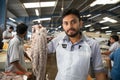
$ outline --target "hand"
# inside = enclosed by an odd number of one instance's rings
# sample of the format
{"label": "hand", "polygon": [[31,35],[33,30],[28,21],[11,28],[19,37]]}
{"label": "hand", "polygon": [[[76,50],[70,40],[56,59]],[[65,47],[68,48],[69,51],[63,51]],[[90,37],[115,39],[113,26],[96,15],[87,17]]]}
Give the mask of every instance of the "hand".
{"label": "hand", "polygon": [[25,74],[29,79],[32,75],[32,73],[30,72],[26,72]]}
{"label": "hand", "polygon": [[14,37],[12,36],[13,37],[8,37],[11,39]]}
{"label": "hand", "polygon": [[104,52],[100,53],[103,54],[104,54]]}

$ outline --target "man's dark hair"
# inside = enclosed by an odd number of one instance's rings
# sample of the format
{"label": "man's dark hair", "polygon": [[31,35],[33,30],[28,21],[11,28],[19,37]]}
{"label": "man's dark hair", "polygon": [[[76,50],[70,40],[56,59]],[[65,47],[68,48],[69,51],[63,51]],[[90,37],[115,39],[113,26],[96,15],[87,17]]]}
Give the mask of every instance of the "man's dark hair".
{"label": "man's dark hair", "polygon": [[22,23],[20,24],[18,24],[16,30],[17,34],[24,34],[27,30],[28,26],[26,24]]}
{"label": "man's dark hair", "polygon": [[111,35],[113,36],[109,36],[112,38],[116,41],[119,41],[119,36],[115,35]]}
{"label": "man's dark hair", "polygon": [[65,9],[62,14],[61,17],[61,19],[62,21],[64,17],[68,15],[72,14],[78,17],[80,22],[81,18],[80,15],[79,10],[78,10],[74,8],[71,9]]}
{"label": "man's dark hair", "polygon": [[11,26],[8,28],[14,30],[13,26]]}

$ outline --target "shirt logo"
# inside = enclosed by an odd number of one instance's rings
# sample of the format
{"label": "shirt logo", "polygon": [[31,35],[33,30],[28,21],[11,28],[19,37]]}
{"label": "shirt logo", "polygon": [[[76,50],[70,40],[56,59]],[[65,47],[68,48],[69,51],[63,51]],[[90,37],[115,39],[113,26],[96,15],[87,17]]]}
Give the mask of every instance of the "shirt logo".
{"label": "shirt logo", "polygon": [[67,47],[67,44],[62,44],[62,47],[65,48]]}

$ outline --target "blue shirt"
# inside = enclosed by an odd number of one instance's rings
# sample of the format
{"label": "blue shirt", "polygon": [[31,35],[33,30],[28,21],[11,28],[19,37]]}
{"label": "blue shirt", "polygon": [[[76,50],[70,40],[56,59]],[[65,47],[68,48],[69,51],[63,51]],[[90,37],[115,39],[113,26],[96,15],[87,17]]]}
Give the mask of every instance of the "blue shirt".
{"label": "blue shirt", "polygon": [[112,80],[120,80],[120,48],[119,48],[113,52],[110,56],[111,60],[115,61],[114,62],[111,72],[111,74]]}
{"label": "blue shirt", "polygon": [[74,44],[72,44],[67,35],[62,36],[54,38],[48,45],[48,52],[50,53],[54,53],[55,52],[57,47],[60,40],[63,40],[63,46],[64,46],[66,50],[72,51],[80,48],[80,46],[84,40],[85,41],[89,44],[90,48],[91,46],[92,56],[91,54],[92,58],[92,61],[93,69],[95,72],[99,72],[103,71],[103,65],[101,55],[99,44],[96,42],[98,41],[96,41],[91,38],[89,38],[82,34],[82,38],[79,40],[81,41],[79,41]]}

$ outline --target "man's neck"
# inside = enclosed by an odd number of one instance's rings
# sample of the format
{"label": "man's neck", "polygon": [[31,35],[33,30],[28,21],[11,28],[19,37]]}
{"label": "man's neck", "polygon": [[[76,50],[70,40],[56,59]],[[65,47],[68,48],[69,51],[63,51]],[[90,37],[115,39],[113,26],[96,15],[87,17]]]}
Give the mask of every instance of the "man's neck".
{"label": "man's neck", "polygon": [[72,43],[73,44],[79,41],[80,41],[81,37],[81,35],[79,33],[77,36],[73,37],[69,37],[69,38]]}
{"label": "man's neck", "polygon": [[24,38],[24,36],[20,34],[16,34],[21,38]]}

